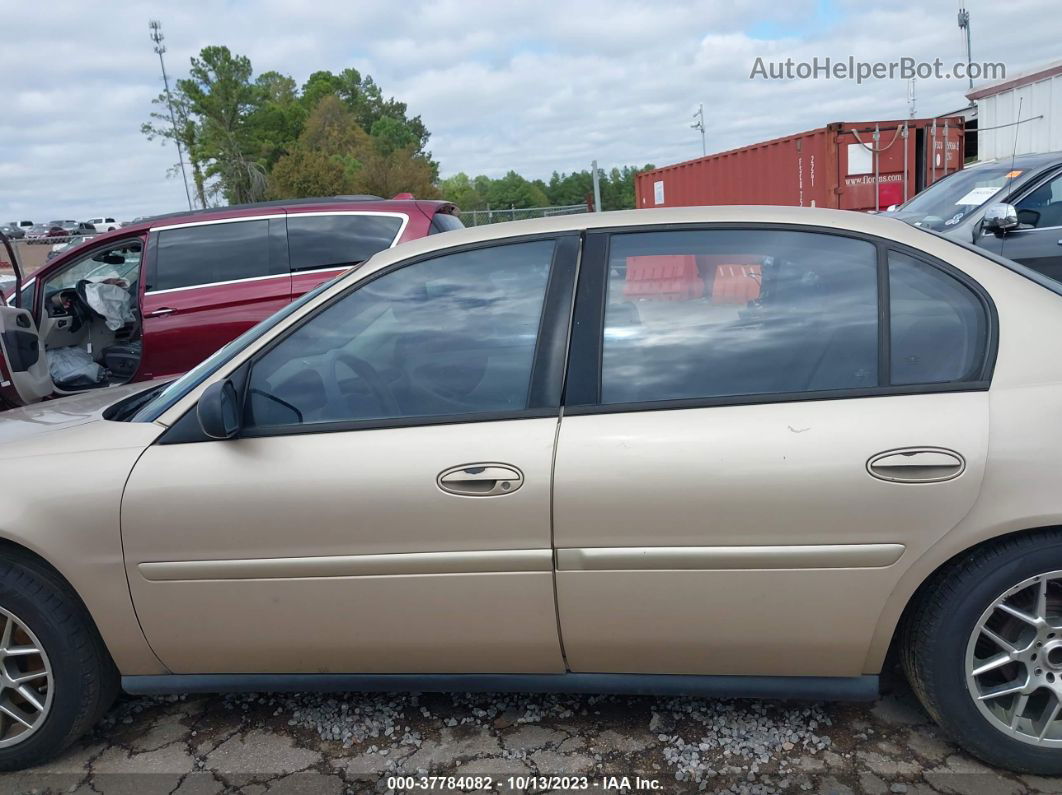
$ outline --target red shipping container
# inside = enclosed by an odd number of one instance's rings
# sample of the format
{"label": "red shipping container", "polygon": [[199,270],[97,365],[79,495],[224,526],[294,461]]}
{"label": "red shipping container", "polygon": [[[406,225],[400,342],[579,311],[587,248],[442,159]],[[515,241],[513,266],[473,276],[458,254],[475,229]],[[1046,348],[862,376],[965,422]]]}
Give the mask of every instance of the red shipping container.
{"label": "red shipping container", "polygon": [[737,204],[808,206],[870,211],[903,202],[928,185],[962,167],[964,158],[964,118],[947,118],[829,124],[824,127],[640,173],[635,177],[636,208]]}
{"label": "red shipping container", "polygon": [[624,297],[630,300],[688,300],[701,297],[704,293],[704,280],[700,277],[695,255],[648,255],[627,258],[626,282],[624,289]]}

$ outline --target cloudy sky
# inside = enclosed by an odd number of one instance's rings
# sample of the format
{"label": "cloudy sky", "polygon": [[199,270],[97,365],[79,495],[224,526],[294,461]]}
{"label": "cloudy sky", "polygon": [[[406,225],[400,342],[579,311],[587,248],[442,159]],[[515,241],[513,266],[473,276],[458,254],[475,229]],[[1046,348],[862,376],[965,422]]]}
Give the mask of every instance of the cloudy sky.
{"label": "cloudy sky", "polygon": [[[177,159],[173,150],[146,140],[138,131],[162,85],[146,22],[153,17],[163,21],[170,75],[185,76],[189,58],[205,45],[222,44],[250,57],[256,71],[277,70],[302,81],[314,70],[356,67],[423,117],[432,135],[430,147],[445,176],[460,171],[498,176],[512,168],[532,178],[584,168],[596,157],[600,165],[670,163],[700,155],[700,135],[689,127],[696,106],[703,102],[710,153],[829,123],[906,117],[906,84],[902,81],[769,81],[748,79],[757,56],[769,60],[825,58],[889,61],[905,57],[951,64],[966,57],[956,21],[957,0],[891,0],[886,4],[851,0],[705,0],[701,2],[617,0],[492,0],[313,0],[255,0],[91,3],[53,0],[38,14],[20,0],[0,0],[5,31],[0,62],[0,220],[74,218],[113,213],[124,218],[183,208],[185,197],[180,181],[166,174]],[[1059,0],[966,0],[972,15],[974,61],[1002,61],[1011,75],[1058,59]],[[936,115],[965,105],[965,80],[919,80],[917,115]]]}

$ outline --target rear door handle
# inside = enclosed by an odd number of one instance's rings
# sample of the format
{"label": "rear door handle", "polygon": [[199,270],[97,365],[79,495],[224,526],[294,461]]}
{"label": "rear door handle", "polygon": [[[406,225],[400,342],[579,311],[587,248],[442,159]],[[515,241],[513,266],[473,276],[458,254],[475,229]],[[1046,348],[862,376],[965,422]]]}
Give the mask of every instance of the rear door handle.
{"label": "rear door handle", "polygon": [[448,493],[461,496],[498,496],[511,493],[519,489],[523,483],[523,476],[519,469],[510,465],[493,463],[474,463],[453,467],[440,473],[437,479],[437,483],[440,489]]}
{"label": "rear door handle", "polygon": [[156,317],[163,316],[175,313],[177,311],[173,308],[163,307],[152,311],[146,316],[151,317]]}
{"label": "rear door handle", "polygon": [[883,452],[871,458],[867,463],[867,469],[870,475],[881,480],[903,483],[929,483],[946,481],[959,476],[965,470],[965,459],[958,453],[946,448],[905,448]]}

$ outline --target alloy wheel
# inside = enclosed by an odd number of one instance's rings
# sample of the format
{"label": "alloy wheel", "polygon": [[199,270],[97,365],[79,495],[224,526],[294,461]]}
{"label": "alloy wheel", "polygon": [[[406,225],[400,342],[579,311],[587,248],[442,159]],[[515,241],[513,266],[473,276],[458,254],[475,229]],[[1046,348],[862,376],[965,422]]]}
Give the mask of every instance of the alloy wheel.
{"label": "alloy wheel", "polygon": [[0,748],[10,747],[27,740],[44,722],[52,705],[54,682],[51,665],[41,643],[25,623],[8,610],[0,607],[0,619],[4,622],[0,633]]}
{"label": "alloy wheel", "polygon": [[1028,578],[997,597],[981,616],[968,641],[965,666],[967,688],[978,709],[994,727],[1017,740],[1041,747],[1062,747],[1062,571],[1054,571]]}

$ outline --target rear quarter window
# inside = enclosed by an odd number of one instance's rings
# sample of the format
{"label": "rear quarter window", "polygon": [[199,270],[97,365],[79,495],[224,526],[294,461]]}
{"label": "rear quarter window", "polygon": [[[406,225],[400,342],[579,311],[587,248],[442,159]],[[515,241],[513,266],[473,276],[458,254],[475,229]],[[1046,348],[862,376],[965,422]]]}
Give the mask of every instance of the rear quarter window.
{"label": "rear quarter window", "polygon": [[465,228],[459,217],[450,213],[438,212],[433,216],[429,230],[429,235]]}
{"label": "rear quarter window", "polygon": [[320,215],[306,215],[294,214],[287,217],[288,246],[291,270],[296,272],[312,270],[349,267],[364,261],[393,244],[403,225],[404,217],[399,215],[340,214]]}

